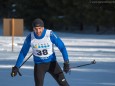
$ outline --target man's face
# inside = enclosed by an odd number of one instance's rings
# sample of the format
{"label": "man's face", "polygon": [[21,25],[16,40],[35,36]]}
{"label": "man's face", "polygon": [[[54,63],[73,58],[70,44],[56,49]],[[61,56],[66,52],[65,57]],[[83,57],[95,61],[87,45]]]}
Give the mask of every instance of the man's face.
{"label": "man's face", "polygon": [[44,27],[35,27],[33,28],[35,33],[39,36],[41,36],[42,33],[44,29]]}

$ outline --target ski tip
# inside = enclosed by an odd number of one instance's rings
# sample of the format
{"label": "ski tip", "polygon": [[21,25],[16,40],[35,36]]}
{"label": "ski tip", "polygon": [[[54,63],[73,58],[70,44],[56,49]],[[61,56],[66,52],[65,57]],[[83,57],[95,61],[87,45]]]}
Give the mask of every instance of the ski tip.
{"label": "ski tip", "polygon": [[93,59],[92,64],[96,64],[96,61],[94,60]]}

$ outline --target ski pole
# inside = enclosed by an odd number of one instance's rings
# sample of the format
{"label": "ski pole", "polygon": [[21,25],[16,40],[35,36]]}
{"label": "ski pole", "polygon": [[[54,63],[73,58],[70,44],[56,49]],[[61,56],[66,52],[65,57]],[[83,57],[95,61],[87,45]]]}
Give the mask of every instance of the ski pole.
{"label": "ski pole", "polygon": [[24,62],[28,62],[26,61],[34,54],[32,53],[33,54],[29,55],[27,59],[23,62],[19,68],[20,68],[26,63]]}
{"label": "ski pole", "polygon": [[76,68],[89,65],[94,64],[96,64],[96,61],[94,60],[90,62],[90,63],[77,66],[71,67],[70,68],[70,69],[75,68]]}
{"label": "ski pole", "polygon": [[[26,63],[24,62],[28,62],[26,61],[34,54],[32,53],[33,54],[29,55],[27,59],[23,62],[19,68],[19,69]],[[23,75],[18,71],[18,73],[21,77]]]}

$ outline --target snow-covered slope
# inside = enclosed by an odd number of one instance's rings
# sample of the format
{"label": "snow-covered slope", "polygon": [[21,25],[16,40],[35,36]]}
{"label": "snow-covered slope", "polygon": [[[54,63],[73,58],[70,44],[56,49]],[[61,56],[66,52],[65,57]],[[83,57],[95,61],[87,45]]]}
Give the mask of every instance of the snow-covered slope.
{"label": "snow-covered slope", "polygon": [[[65,44],[66,47],[71,61],[88,61],[94,59],[95,59],[99,61],[104,61],[111,62],[109,61],[115,62],[115,57],[114,59],[115,53],[115,35],[87,35],[79,34],[65,33],[61,33],[57,32],[58,36],[61,37],[61,38]],[[12,51],[12,37],[8,36],[0,36],[0,51],[3,52],[8,52]],[[24,40],[26,36],[22,36],[24,37],[14,37],[14,41],[13,45],[14,43],[13,51],[15,52],[19,52],[23,44]],[[57,48],[56,46],[55,49],[58,59],[61,61],[63,60],[61,54]],[[31,48],[30,51],[31,53]]]}

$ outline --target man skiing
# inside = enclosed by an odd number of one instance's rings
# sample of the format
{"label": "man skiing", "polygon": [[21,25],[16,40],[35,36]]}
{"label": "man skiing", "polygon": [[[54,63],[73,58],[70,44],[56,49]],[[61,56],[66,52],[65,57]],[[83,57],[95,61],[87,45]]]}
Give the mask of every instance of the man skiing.
{"label": "man skiing", "polygon": [[46,72],[49,72],[57,82],[60,86],[69,86],[69,85],[63,73],[63,72],[58,63],[56,60],[56,56],[54,51],[54,47],[53,44],[55,44],[59,49],[62,54],[64,60],[64,64],[63,69],[65,73],[68,73],[69,71],[69,63],[68,54],[66,50],[65,46],[61,39],[51,30],[45,29],[44,27],[44,23],[41,19],[37,18],[39,19],[35,19],[32,24],[33,28],[33,32],[30,33],[26,38],[23,45],[18,57],[16,64],[12,69],[11,75],[12,77],[16,76],[19,71],[19,69],[22,63],[30,48],[31,47],[33,52],[34,64],[34,74],[35,86],[43,86],[44,78]]}

